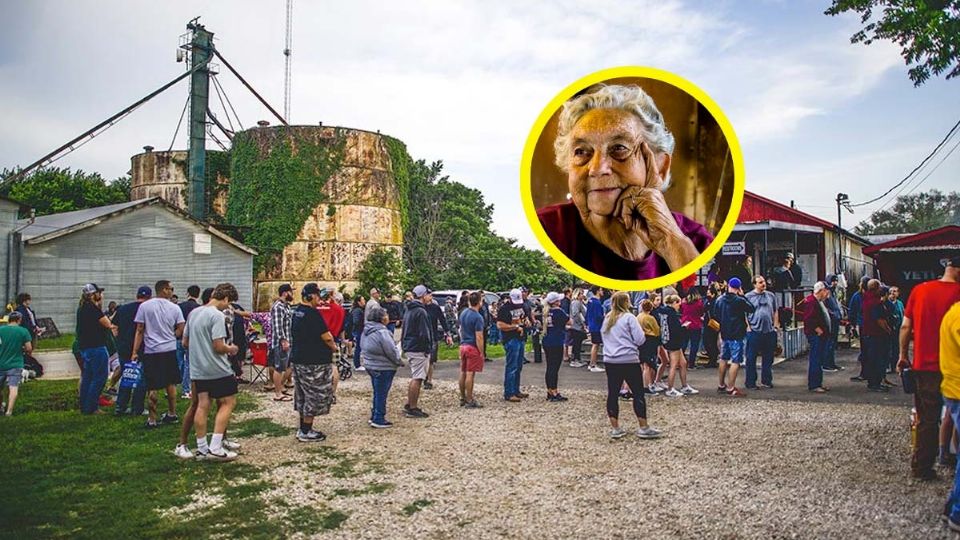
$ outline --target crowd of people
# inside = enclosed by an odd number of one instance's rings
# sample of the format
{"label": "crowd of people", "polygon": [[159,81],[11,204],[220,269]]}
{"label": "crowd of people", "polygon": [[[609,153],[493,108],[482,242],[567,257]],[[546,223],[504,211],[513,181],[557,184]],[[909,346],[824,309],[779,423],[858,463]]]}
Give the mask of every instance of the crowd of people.
{"label": "crowd of people", "polygon": [[[850,380],[864,381],[869,392],[887,392],[897,384],[890,375],[899,374],[905,391],[914,393],[916,440],[911,461],[912,476],[922,481],[937,478],[935,466],[956,469],[956,428],[960,407],[960,255],[945,259],[943,278],[915,286],[904,306],[897,287],[865,277],[845,307],[838,297],[839,277],[831,275],[813,285],[812,292],[790,307],[781,304],[788,296],[771,292],[764,276],[745,273],[701,287],[682,283],[656,291],[615,292],[596,287],[570,289],[536,295],[522,287],[511,290],[489,306],[484,291],[463,291],[458,300],[436,303],[428,286],[418,285],[404,296],[382,297],[378,288],[355,298],[347,312],[342,293],[310,283],[302,288],[298,305],[291,285],[281,285],[268,315],[247,312],[238,303],[237,289],[227,282],[205,290],[190,285],[185,302],[175,303],[173,285],[165,280],[137,289],[135,301],[102,309],[104,289],[92,283],[83,286],[77,313],[75,349],[81,369],[79,401],[82,414],[104,414],[104,393],[115,393],[114,414],[147,414],[146,428],[180,423],[181,431],[174,453],[182,459],[235,460],[240,445],[226,436],[240,383],[250,321],[260,321],[267,339],[270,374],[267,389],[277,402],[291,402],[298,416],[297,441],[316,442],[327,438],[315,421],[335,405],[340,372],[351,364],[337,365],[338,358],[352,358],[352,368],[369,375],[372,390],[369,426],[390,429],[386,402],[398,369],[408,365],[410,372],[402,414],[413,419],[429,418],[419,403],[422,390],[429,390],[440,344],[459,343],[459,405],[467,410],[483,408],[474,390],[478,373],[483,373],[489,343],[502,343],[505,352],[502,400],[516,404],[532,397],[521,386],[523,365],[544,362],[545,401],[562,403],[569,399],[560,392],[561,366],[607,375],[606,412],[614,440],[627,434],[619,422],[620,402],[631,400],[639,438],[658,438],[663,433],[649,424],[646,399],[658,395],[677,398],[699,394],[686,378],[690,369],[716,368],[719,393],[741,398],[749,390],[774,389],[773,363],[784,316],[801,319],[808,346],[807,390],[818,395],[829,391],[823,375],[844,369],[836,363],[837,338],[842,323],[860,340],[859,373]],[[24,364],[41,329],[25,294],[0,329],[0,387],[7,388],[5,415],[13,414]],[[960,530],[960,475],[942,513],[951,528]],[[190,404],[181,420],[176,411],[177,390]],[[166,396],[166,410],[158,414],[159,391]],[[212,431],[206,421],[215,404],[216,414]],[[197,448],[188,447],[191,431]]]}

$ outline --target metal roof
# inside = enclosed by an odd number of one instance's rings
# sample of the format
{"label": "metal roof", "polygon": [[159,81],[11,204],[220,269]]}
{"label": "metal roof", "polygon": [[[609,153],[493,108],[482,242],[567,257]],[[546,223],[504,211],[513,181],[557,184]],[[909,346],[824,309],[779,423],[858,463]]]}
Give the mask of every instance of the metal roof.
{"label": "metal roof", "polygon": [[75,211],[48,215],[34,218],[32,222],[28,220],[19,220],[18,224],[23,227],[20,231],[23,241],[28,244],[37,244],[79,231],[99,224],[106,220],[126,212],[133,211],[147,206],[158,205],[183,218],[193,222],[224,241],[245,252],[256,255],[256,251],[210,225],[194,218],[184,211],[170,204],[158,196],[127,202]]}

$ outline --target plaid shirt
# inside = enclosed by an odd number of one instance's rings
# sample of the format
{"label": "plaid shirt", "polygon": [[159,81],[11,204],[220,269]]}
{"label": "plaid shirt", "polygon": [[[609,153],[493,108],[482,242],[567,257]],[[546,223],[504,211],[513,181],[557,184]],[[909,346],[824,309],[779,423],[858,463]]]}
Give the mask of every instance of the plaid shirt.
{"label": "plaid shirt", "polygon": [[289,344],[291,340],[291,328],[292,316],[290,307],[286,302],[277,299],[271,307],[270,314],[272,335],[270,341],[271,347],[276,348],[281,346],[281,341],[286,340]]}

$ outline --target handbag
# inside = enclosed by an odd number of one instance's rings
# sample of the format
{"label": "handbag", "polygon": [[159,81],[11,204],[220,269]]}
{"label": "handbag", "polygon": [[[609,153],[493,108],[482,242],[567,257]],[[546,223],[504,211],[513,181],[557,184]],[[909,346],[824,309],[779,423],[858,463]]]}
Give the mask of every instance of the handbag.
{"label": "handbag", "polygon": [[716,332],[719,332],[720,328],[720,324],[716,319],[710,318],[707,323],[708,328]]}

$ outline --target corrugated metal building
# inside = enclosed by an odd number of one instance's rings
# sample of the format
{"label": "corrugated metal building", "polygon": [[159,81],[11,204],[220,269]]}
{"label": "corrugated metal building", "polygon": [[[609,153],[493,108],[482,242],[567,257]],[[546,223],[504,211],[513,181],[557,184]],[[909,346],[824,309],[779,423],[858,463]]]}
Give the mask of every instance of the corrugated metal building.
{"label": "corrugated metal building", "polygon": [[880,277],[884,282],[901,287],[901,296],[905,301],[914,286],[925,281],[939,279],[943,273],[943,268],[939,261],[943,258],[960,251],[960,226],[950,225],[912,235],[900,235],[885,242],[865,248],[863,252],[877,261]]}
{"label": "corrugated metal building", "polygon": [[238,288],[241,304],[248,306],[252,304],[253,262],[255,251],[208,225],[200,222],[157,197],[124,203],[39,217],[32,221],[21,220],[22,249],[19,274],[20,292],[29,292],[33,299],[32,307],[40,317],[52,317],[61,332],[73,333],[75,324],[75,312],[83,283],[93,282],[104,288],[104,303],[113,300],[122,303],[133,299],[139,285],[153,286],[158,279],[171,280],[180,299],[186,299],[186,288],[194,283],[203,289],[228,280]]}
{"label": "corrugated metal building", "polygon": [[15,258],[18,252],[16,240],[16,230],[19,211],[29,209],[23,204],[0,196],[0,263],[5,264],[0,273],[0,290],[4,293],[6,301],[13,301],[17,293],[17,280]]}

